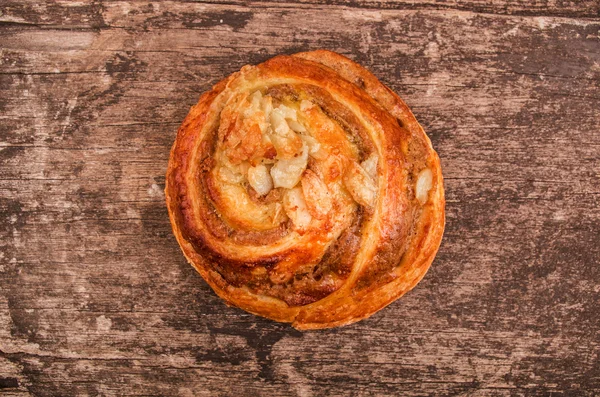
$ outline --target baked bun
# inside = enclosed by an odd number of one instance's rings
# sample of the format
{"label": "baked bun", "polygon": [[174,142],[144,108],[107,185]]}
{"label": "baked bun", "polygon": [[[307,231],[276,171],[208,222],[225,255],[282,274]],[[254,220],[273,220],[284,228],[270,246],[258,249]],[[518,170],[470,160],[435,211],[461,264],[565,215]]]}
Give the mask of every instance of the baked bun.
{"label": "baked bun", "polygon": [[444,229],[444,192],[439,159],[428,138],[404,102],[369,72],[349,59],[330,51],[314,51],[285,56],[278,56],[256,66],[247,66],[217,84],[193,106],[179,130],[171,152],[166,179],[166,200],[173,231],[187,259],[223,300],[249,312],[281,322],[290,322],[297,329],[317,329],[349,324],[370,316],[414,287],[424,276],[438,249]]}

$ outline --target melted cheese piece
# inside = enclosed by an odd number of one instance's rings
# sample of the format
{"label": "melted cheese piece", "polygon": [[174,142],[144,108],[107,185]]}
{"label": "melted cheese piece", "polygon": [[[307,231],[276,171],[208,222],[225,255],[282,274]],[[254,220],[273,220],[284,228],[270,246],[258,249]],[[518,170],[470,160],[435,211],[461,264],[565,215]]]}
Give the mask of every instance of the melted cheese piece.
{"label": "melted cheese piece", "polygon": [[428,200],[429,191],[431,190],[433,181],[433,175],[430,169],[426,168],[419,173],[415,187],[415,192],[416,197],[423,206]]}

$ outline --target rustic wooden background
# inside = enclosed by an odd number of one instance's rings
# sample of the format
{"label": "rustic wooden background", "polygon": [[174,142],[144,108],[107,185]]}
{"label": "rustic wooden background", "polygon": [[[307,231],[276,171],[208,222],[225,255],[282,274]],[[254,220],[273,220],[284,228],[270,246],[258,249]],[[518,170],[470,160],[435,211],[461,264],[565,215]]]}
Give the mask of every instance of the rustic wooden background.
{"label": "rustic wooden background", "polygon": [[[600,1],[543,0],[363,0],[326,0],[243,2],[33,1],[1,0],[0,9],[0,394],[8,396],[98,396],[121,395],[241,396],[427,396],[600,395]],[[170,230],[163,192],[169,149],[179,124],[203,91],[244,64],[261,62],[274,55],[318,48],[335,50],[365,65],[407,101],[429,134],[442,159],[447,195],[447,230],[438,256],[423,282],[401,300],[367,320],[345,328],[305,333],[225,306],[185,261]]]}

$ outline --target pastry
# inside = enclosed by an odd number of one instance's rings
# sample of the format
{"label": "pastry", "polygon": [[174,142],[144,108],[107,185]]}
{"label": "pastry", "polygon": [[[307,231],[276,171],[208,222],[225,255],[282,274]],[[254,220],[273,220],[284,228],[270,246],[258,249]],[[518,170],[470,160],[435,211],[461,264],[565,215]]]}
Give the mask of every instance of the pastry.
{"label": "pastry", "polygon": [[440,245],[444,227],[444,191],[439,159],[428,138],[405,103],[367,70],[343,56],[329,51],[320,50],[273,58],[257,66],[247,66],[218,83],[193,106],[179,129],[171,153],[166,178],[166,200],[173,231],[185,256],[217,294],[228,303],[252,313],[282,322],[289,322],[297,329],[316,329],[346,325],[368,317],[412,289],[425,275]]}

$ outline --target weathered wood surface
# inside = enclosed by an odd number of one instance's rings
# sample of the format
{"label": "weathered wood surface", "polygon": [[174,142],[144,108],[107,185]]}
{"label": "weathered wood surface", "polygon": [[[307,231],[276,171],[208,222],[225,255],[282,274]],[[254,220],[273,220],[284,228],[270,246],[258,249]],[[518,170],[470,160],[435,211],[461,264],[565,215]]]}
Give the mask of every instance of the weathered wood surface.
{"label": "weathered wood surface", "polygon": [[[160,2],[15,2],[0,2],[0,394],[11,396],[152,395],[212,396],[445,395],[599,395],[600,386],[600,5],[598,1],[351,1],[347,7],[336,1],[251,3],[234,0],[227,4]],[[259,62],[277,54],[325,47],[347,55],[366,66],[405,98],[429,134],[442,159],[447,191],[447,228],[441,250],[426,278],[411,293],[366,321],[341,329],[303,333],[224,305],[185,261],[170,230],[162,192],[169,149],[178,125],[203,91],[244,64]]]}

